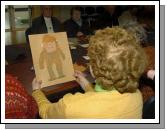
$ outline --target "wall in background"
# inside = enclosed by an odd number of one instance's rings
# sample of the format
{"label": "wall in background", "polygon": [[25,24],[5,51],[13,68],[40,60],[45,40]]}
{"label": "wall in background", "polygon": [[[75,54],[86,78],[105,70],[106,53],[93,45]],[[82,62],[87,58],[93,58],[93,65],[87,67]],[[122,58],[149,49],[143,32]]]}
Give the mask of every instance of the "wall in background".
{"label": "wall in background", "polygon": [[[9,5],[5,7],[5,45],[18,44],[22,44],[26,43],[25,32],[25,31],[31,24],[32,20],[36,17],[40,16],[41,14],[40,6],[38,5],[19,5],[11,6]],[[66,20],[70,18],[70,11],[73,6],[76,6],[74,5],[54,5],[53,10],[53,16],[57,17],[62,23]],[[82,7],[88,7],[86,5],[82,5]],[[93,6],[92,5],[88,5],[89,6]],[[95,5],[94,7],[96,7]]]}

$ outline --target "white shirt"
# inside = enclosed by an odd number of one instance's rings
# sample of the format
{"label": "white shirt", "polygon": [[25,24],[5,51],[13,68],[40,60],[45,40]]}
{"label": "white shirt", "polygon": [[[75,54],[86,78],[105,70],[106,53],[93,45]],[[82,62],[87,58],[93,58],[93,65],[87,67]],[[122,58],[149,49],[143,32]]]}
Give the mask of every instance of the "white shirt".
{"label": "white shirt", "polygon": [[82,20],[81,19],[77,21],[74,20],[81,28],[82,24]]}
{"label": "white shirt", "polygon": [[52,33],[54,32],[52,22],[50,17],[44,17],[45,23],[47,28],[48,34],[49,32]]}

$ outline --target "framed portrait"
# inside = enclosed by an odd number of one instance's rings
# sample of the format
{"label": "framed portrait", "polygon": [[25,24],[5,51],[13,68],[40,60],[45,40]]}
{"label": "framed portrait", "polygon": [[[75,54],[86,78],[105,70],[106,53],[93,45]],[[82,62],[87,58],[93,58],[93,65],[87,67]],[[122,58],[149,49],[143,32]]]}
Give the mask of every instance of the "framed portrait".
{"label": "framed portrait", "polygon": [[41,34],[29,35],[30,45],[32,54],[33,62],[34,67],[36,76],[38,80],[42,80],[42,87],[45,87],[57,84],[68,82],[76,79],[73,77],[74,72],[71,55],[68,42],[66,33],[64,32],[60,32],[58,33],[53,33]]}

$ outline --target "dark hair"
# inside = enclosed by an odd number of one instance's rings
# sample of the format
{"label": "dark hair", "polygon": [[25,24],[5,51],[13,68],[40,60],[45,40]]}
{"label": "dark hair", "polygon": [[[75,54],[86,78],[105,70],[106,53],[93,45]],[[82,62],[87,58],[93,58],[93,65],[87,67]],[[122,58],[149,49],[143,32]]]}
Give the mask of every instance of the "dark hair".
{"label": "dark hair", "polygon": [[80,11],[81,13],[81,7],[77,6],[73,7],[72,7],[70,11],[70,15],[72,16],[74,10]]}

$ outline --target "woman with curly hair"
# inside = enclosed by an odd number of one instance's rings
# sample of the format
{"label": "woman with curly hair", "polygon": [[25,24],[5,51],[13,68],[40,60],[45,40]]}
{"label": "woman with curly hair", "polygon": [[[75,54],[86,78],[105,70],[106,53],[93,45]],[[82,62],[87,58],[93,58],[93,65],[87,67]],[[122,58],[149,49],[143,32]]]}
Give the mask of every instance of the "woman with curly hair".
{"label": "woman with curly hair", "polygon": [[61,99],[56,103],[50,103],[46,98],[40,89],[40,83],[35,79],[33,82],[33,88],[34,90],[33,95],[37,102],[39,107],[39,113],[42,118],[78,118],[83,119],[89,118],[118,119],[138,119],[142,118],[142,114],[143,102],[141,93],[138,88],[138,82],[141,75],[144,71],[147,64],[146,56],[144,51],[134,36],[133,36],[123,29],[118,27],[114,27],[112,28],[106,28],[102,30],[98,30],[95,35],[91,37],[90,41],[90,45],[88,51],[88,55],[90,58],[90,71],[95,80],[96,83],[94,87],[88,81],[81,72],[77,71],[75,73],[76,80],[81,86],[85,90],[84,94],[79,93],[73,94],[67,94]]}

